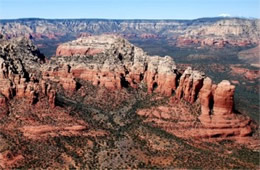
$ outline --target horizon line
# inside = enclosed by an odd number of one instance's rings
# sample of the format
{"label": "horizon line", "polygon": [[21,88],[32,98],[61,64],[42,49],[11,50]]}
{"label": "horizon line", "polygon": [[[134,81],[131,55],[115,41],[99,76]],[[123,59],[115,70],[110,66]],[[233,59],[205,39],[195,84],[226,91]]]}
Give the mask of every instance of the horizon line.
{"label": "horizon line", "polygon": [[186,18],[187,19],[174,18],[176,19],[171,18],[171,19],[164,18],[158,19],[160,18],[154,19],[146,19],[148,18],[140,19],[142,18],[137,19],[131,18],[133,19],[122,19],[116,18],[118,19],[112,18],[51,18],[37,17],[33,17],[15,18],[10,18],[8,19],[4,18],[0,18],[0,20],[24,20],[28,19],[37,20],[37,19],[40,20],[190,20],[207,19],[215,18],[222,19],[250,19],[255,20],[260,19],[260,18],[252,17],[234,16],[229,16],[225,17],[221,16],[217,16],[215,17],[202,17],[190,19]]}

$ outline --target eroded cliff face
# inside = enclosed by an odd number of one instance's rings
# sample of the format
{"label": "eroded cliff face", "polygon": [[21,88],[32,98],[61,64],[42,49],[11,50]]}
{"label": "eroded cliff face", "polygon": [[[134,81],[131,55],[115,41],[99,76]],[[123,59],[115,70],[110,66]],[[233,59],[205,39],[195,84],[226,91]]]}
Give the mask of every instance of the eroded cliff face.
{"label": "eroded cliff face", "polygon": [[[247,136],[251,134],[250,119],[234,113],[234,94],[235,86],[231,85],[229,81],[225,80],[216,85],[203,73],[195,70],[189,67],[182,73],[177,69],[172,57],[168,56],[163,57],[147,55],[143,50],[131,44],[127,40],[115,35],[104,35],[100,36],[88,36],[60,45],[57,49],[56,56],[45,63],[45,59],[29,41],[24,39],[15,39],[16,45],[11,41],[6,41],[2,42],[2,51],[0,61],[1,68],[0,73],[0,103],[3,109],[7,112],[8,108],[6,103],[13,98],[28,98],[29,104],[34,104],[38,102],[40,97],[47,97],[51,108],[55,108],[56,96],[56,88],[60,85],[70,96],[79,89],[81,85],[79,80],[89,81],[95,86],[105,87],[111,91],[116,91],[125,88],[135,88],[135,89],[147,87],[147,93],[156,93],[169,97],[173,103],[183,100],[191,104],[200,102],[201,112],[199,119],[201,123],[201,127],[194,130],[201,130],[194,136],[209,137]],[[171,120],[171,113],[168,109],[164,109],[161,114],[168,115]],[[140,115],[150,116],[141,111]],[[191,113],[188,112],[183,115]],[[191,133],[193,131],[186,131]]]}
{"label": "eroded cliff face", "polygon": [[91,34],[95,35],[99,34],[108,33],[120,34],[120,35],[130,39],[133,38],[144,39],[151,38],[155,39],[162,38],[170,41],[174,40],[174,44],[181,47],[196,45],[204,47],[204,46],[208,46],[221,48],[228,45],[235,46],[243,46],[259,44],[260,35],[259,34],[260,27],[259,20],[255,19],[229,18],[207,18],[209,19],[201,18],[203,19],[187,20],[90,20],[86,19],[78,20],[57,20],[35,19],[24,19],[18,20],[0,21],[0,32],[4,34],[8,37],[26,36],[35,40],[42,40],[46,39],[51,40],[58,40],[65,36],[77,37],[79,35],[87,35]]}
{"label": "eroded cliff face", "polygon": [[[90,36],[86,38],[81,38],[77,40],[60,45],[57,50],[57,57],[52,58],[46,68],[44,79],[53,79],[55,76],[65,89],[75,91],[77,82],[75,81],[77,78],[89,81],[94,85],[103,86],[111,90],[119,90],[126,87],[138,88],[145,84],[147,88],[147,93],[159,93],[166,96],[172,96],[175,92],[174,100],[184,100],[192,104],[199,100],[201,107],[201,113],[200,120],[203,125],[195,136],[208,137],[212,137],[217,136],[221,137],[236,136],[245,136],[250,135],[252,131],[250,127],[250,119],[237,116],[233,111],[234,105],[234,94],[235,86],[231,85],[229,81],[225,80],[217,85],[212,83],[211,79],[207,77],[204,73],[194,70],[189,67],[181,74],[178,70],[172,58],[168,56],[163,57],[155,56],[149,56],[139,48],[134,46],[124,39],[114,35],[106,35],[102,36]],[[55,67],[60,64],[60,68]]]}
{"label": "eroded cliff face", "polygon": [[[41,78],[41,73],[40,69],[41,65],[45,62],[45,58],[32,43],[28,39],[22,38],[16,38],[18,39],[6,40],[1,40],[0,45],[1,43],[0,50],[0,90],[1,102],[0,102],[2,106],[6,106],[8,101],[15,97],[22,98],[27,98],[30,105],[31,104],[35,104],[37,101],[40,95],[47,95],[51,89],[50,84],[46,84]],[[8,112],[8,109],[5,109],[5,112]]]}
{"label": "eroded cliff face", "polygon": [[[201,103],[201,110],[202,112],[199,118],[201,122],[205,127],[206,131],[204,135],[211,137],[214,136],[225,136],[223,137],[232,136],[238,136],[243,137],[251,134],[252,132],[251,125],[250,127],[251,120],[238,114],[234,113],[234,96],[235,86],[231,85],[229,81],[225,80],[216,85],[212,83],[211,79],[208,78],[204,80],[204,84],[201,90],[199,98]],[[201,131],[202,134],[204,133]]]}
{"label": "eroded cliff face", "polygon": [[242,20],[233,18],[235,19],[220,20],[215,22],[209,25],[205,25],[201,27],[193,27],[189,28],[184,34],[178,37],[176,45],[182,47],[196,44],[203,47],[206,46],[211,46],[215,47],[222,48],[226,46],[247,46],[251,44],[259,44],[259,38],[260,22],[256,19],[253,23],[248,20]]}
{"label": "eroded cliff face", "polygon": [[[1,40],[0,47],[0,168],[16,168],[29,166],[33,168],[38,166],[46,168],[46,161],[52,167],[70,167],[71,160],[76,160],[69,154],[76,155],[77,160],[80,156],[84,162],[78,162],[79,166],[90,165],[94,168],[99,167],[109,167],[109,161],[113,162],[112,166],[121,168],[122,164],[114,164],[119,157],[123,165],[133,164],[132,157],[137,160],[132,167],[137,168],[144,159],[144,155],[152,164],[161,167],[179,166],[179,160],[164,164],[164,162],[159,164],[153,159],[158,159],[165,151],[170,152],[163,158],[172,158],[175,150],[181,147],[180,154],[187,155],[182,151],[188,144],[179,143],[183,138],[188,139],[189,143],[193,141],[194,151],[198,152],[197,145],[205,140],[212,141],[227,139],[238,142],[242,141],[249,147],[254,148],[259,139],[251,136],[254,131],[254,125],[250,119],[244,115],[234,113],[234,97],[235,87],[225,80],[216,85],[202,72],[194,70],[189,66],[185,71],[178,70],[171,56],[161,57],[147,55],[143,50],[133,45],[123,38],[114,35],[88,36],[62,44],[57,49],[57,55],[47,61],[32,43],[26,39]],[[155,156],[142,149],[151,148],[161,152]],[[110,153],[114,150],[124,156],[119,156],[103,154],[105,150]],[[174,140],[170,140],[169,136],[162,137],[163,130],[174,136]],[[155,140],[150,135],[155,136],[159,133]],[[112,144],[118,147],[111,149]],[[160,145],[166,140],[165,146]],[[145,147],[141,141],[145,140]],[[98,163],[91,164],[93,160]],[[134,147],[137,152],[132,152]],[[187,159],[191,157],[189,152]],[[252,165],[244,167],[256,167]],[[87,154],[85,158],[82,153]],[[210,156],[210,160],[215,158]]]}
{"label": "eroded cliff face", "polygon": [[[103,86],[109,89],[114,90],[120,89],[124,87],[131,87],[136,88],[140,86],[141,82],[146,84],[150,94],[154,91],[168,96],[172,95],[173,90],[177,89],[177,78],[179,75],[174,62],[169,55],[163,58],[158,56],[149,56],[141,49],[132,45],[126,40],[118,36],[112,35],[105,35],[103,36],[91,36],[87,38],[83,38],[67,43],[60,45],[57,50],[57,57],[52,58],[49,62],[49,65],[46,65],[44,71],[44,78],[48,79],[48,76],[51,80],[56,73],[59,81],[63,82],[63,87],[66,87],[69,82],[72,84],[68,86],[72,90],[76,88],[75,83],[72,79],[79,78],[85,80],[90,81],[95,85]],[[61,67],[55,70],[56,64],[61,65]]]}

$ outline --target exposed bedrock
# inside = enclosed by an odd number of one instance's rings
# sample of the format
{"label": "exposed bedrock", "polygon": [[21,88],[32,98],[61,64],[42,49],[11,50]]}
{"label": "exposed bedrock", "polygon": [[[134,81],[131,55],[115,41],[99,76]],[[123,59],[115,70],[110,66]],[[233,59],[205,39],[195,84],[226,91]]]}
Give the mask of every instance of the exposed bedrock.
{"label": "exposed bedrock", "polygon": [[201,89],[199,97],[201,105],[201,114],[199,118],[204,127],[205,128],[200,131],[202,136],[209,137],[220,136],[218,137],[238,136],[242,137],[250,135],[252,133],[252,129],[250,125],[251,121],[249,118],[242,115],[235,114],[233,109],[234,107],[234,94],[235,86],[230,84],[230,81],[224,80],[217,85],[211,83],[213,82],[208,78],[204,79],[204,80],[202,89]]}
{"label": "exposed bedrock", "polygon": [[223,81],[219,83],[214,91],[214,105],[213,110],[215,115],[227,115],[232,114],[233,110],[234,100],[234,94],[235,86],[230,84],[230,82],[226,80],[223,80]]}
{"label": "exposed bedrock", "polygon": [[41,73],[40,69],[41,65],[45,62],[45,58],[32,43],[28,40],[24,38],[18,38],[10,40],[1,41],[0,52],[0,85],[1,105],[5,104],[11,99],[15,97],[22,98],[26,98],[30,104],[34,104],[37,102],[40,95],[45,95],[47,96],[52,86],[41,79]]}
{"label": "exposed bedrock", "polygon": [[208,77],[203,80],[203,86],[200,91],[199,97],[201,105],[201,115],[205,115],[207,116],[211,114],[211,111],[213,107],[213,92],[214,88],[212,86],[212,80]]}
{"label": "exposed bedrock", "polygon": [[188,67],[184,72],[180,78],[179,83],[179,85],[176,91],[176,95],[178,99],[180,99],[182,98],[187,101],[191,103],[194,103],[196,100],[200,90],[201,89],[203,84],[203,80],[205,77],[204,73],[197,71],[192,70],[191,67]]}
{"label": "exposed bedrock", "polygon": [[[177,86],[177,78],[179,74],[175,64],[171,57],[148,56],[143,50],[130,44],[128,41],[118,36],[112,35],[105,35],[101,36],[90,36],[86,38],[82,38],[60,45],[57,50],[57,57],[52,58],[48,65],[45,66],[44,73],[44,78],[58,81],[63,85],[64,89],[72,88],[68,90],[76,90],[74,79],[79,78],[85,80],[90,81],[95,85],[103,86],[109,89],[114,90],[120,89],[124,87],[131,87],[136,88],[140,86],[141,82],[147,84],[148,92],[150,93],[154,91],[168,96],[172,95],[173,90],[176,90]],[[89,49],[95,49],[96,53],[88,53]],[[74,53],[67,52],[69,48]],[[56,65],[60,65],[57,69]]]}
{"label": "exposed bedrock", "polygon": [[[82,38],[66,43],[60,45],[57,50],[58,56],[51,59],[45,67],[44,78],[58,81],[63,85],[64,89],[75,90],[76,86],[75,78],[79,78],[90,81],[95,85],[103,86],[109,89],[114,90],[130,86],[136,88],[143,83],[147,85],[148,93],[157,92],[170,97],[174,91],[178,99],[183,99],[190,103],[194,103],[199,97],[202,105],[202,114],[208,114],[214,111],[214,114],[221,115],[231,114],[233,110],[233,97],[235,87],[227,81],[223,81],[217,85],[213,85],[210,78],[206,78],[205,74],[188,67],[182,75],[177,69],[174,60],[169,56],[162,57],[156,56],[149,56],[141,49],[132,45],[126,40],[118,36],[112,35],[105,35],[101,36],[90,36]],[[95,49],[99,49],[99,53],[91,54],[82,53],[82,49]],[[73,49],[75,53],[71,54],[61,50],[64,49]]]}
{"label": "exposed bedrock", "polygon": [[[9,37],[26,36],[35,40],[60,40],[66,36],[66,38],[77,35],[86,37],[92,34],[112,33],[121,35],[130,39],[134,38],[135,39],[167,39],[167,41],[174,43],[178,46],[199,46],[203,47],[205,46],[221,48],[227,46],[244,46],[256,44],[259,44],[260,34],[260,23],[259,19],[231,18],[204,18],[192,20],[114,20],[101,20],[85,19],[73,20],[75,19],[57,20],[39,19],[35,20],[27,19],[7,20],[0,22],[0,32],[4,34],[4,37]],[[59,48],[58,54],[74,54],[74,48]],[[97,48],[83,48],[81,50],[83,54],[91,54],[91,51]]]}
{"label": "exposed bedrock", "polygon": [[[188,68],[182,73],[176,68],[176,64],[170,56],[161,57],[157,56],[149,56],[140,48],[133,45],[126,40],[118,36],[112,35],[103,35],[99,36],[93,36],[83,37],[73,41],[66,43],[60,45],[57,50],[57,56],[53,57],[47,62],[28,41],[22,40],[19,46],[5,45],[1,46],[2,50],[0,56],[0,106],[6,106],[9,100],[15,97],[23,97],[27,98],[30,104],[36,104],[40,96],[47,97],[51,108],[55,107],[56,93],[56,89],[53,85],[61,85],[63,89],[71,94],[80,87],[78,80],[80,79],[88,81],[97,86],[101,86],[111,90],[118,90],[129,87],[133,88],[137,88],[146,86],[148,93],[159,93],[166,96],[170,96],[175,93],[175,100],[184,100],[192,104],[198,101],[201,106],[201,114],[199,118],[202,125],[200,136],[206,137],[223,136],[246,136],[251,134],[252,130],[250,126],[251,121],[246,116],[233,114],[234,100],[234,93],[235,87],[225,80],[217,85],[213,84],[211,79],[206,77],[204,73]],[[15,43],[8,41],[4,43],[10,44]],[[22,56],[28,56],[24,59]]]}
{"label": "exposed bedrock", "polygon": [[[142,49],[134,46],[124,39],[114,35],[104,35],[102,36],[90,36],[60,45],[57,50],[57,56],[51,60],[48,69],[50,70],[48,74],[50,79],[57,77],[65,89],[76,90],[76,85],[75,78],[79,78],[90,81],[95,85],[103,86],[111,90],[115,90],[130,86],[136,88],[142,84],[146,84],[148,93],[156,92],[170,97],[175,91],[175,98],[178,100],[182,99],[192,104],[199,99],[201,106],[201,115],[199,118],[204,128],[201,129],[199,136],[207,137],[220,136],[244,136],[249,135],[252,131],[250,127],[250,120],[240,115],[233,114],[234,98],[234,94],[235,86],[231,85],[226,79],[217,85],[213,84],[211,79],[205,76],[203,72],[196,71],[189,67],[181,74],[177,69],[175,63],[171,57],[148,56]],[[98,49],[96,53],[87,53],[91,49]],[[69,53],[67,49],[73,50],[73,54]],[[57,69],[56,65],[63,65]]]}
{"label": "exposed bedrock", "polygon": [[229,115],[233,113],[234,101],[234,94],[235,86],[230,84],[230,82],[226,80],[224,80],[217,85],[213,84],[212,85],[212,80],[210,78],[206,78],[203,82],[203,86],[200,91],[199,99],[200,99],[202,115],[216,115],[220,116]]}

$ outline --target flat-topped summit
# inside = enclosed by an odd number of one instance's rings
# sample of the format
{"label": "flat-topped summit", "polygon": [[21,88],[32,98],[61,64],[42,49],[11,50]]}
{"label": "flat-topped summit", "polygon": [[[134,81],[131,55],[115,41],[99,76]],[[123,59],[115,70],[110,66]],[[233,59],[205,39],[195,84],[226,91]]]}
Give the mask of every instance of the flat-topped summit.
{"label": "flat-topped summit", "polygon": [[[176,88],[176,84],[172,74],[177,72],[175,63],[171,57],[148,56],[141,48],[135,46],[125,39],[119,36],[113,35],[102,35],[100,36],[90,36],[82,38],[66,43],[60,45],[57,49],[56,56],[51,59],[50,63],[54,63],[47,69],[52,68],[53,64],[68,65],[70,66],[70,73],[74,76],[88,80],[111,89],[119,89],[125,86],[138,87],[140,82],[144,80],[148,80],[148,91],[151,92],[156,88],[163,93],[167,93],[167,95],[171,95],[174,88]],[[165,89],[165,83],[168,83],[166,79],[160,77],[159,75],[167,75],[171,75],[171,85],[167,85],[168,89]],[[63,61],[65,57],[67,61]]]}
{"label": "flat-topped summit", "polygon": [[115,35],[107,34],[103,34],[105,35],[97,36],[92,36],[82,37],[72,41],[59,45],[56,51],[56,56],[69,56],[74,55],[72,56],[89,55],[93,55],[99,53],[111,51],[115,52],[118,51],[123,53],[124,56],[124,52],[123,50],[127,49],[126,51],[132,50],[130,49],[134,46],[131,44],[125,39],[119,36]]}
{"label": "flat-topped summit", "polygon": [[92,47],[96,46],[96,45],[101,47],[102,48],[103,48],[109,45],[112,46],[110,45],[120,44],[126,42],[126,39],[125,39],[120,36],[115,35],[111,34],[104,34],[100,36],[94,36],[88,35],[90,36],[81,37],[77,39],[63,44],[63,45],[67,45],[71,46],[75,45],[75,46],[79,45],[84,46],[88,46]]}

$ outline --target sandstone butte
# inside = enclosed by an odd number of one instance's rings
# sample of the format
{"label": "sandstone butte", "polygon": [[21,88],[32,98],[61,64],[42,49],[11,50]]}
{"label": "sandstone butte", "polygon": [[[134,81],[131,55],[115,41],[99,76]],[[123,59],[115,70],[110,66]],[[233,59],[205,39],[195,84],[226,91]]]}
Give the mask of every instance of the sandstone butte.
{"label": "sandstone butte", "polygon": [[253,132],[250,124],[251,120],[243,115],[238,116],[233,112],[235,86],[231,85],[229,81],[224,80],[218,84],[213,84],[211,79],[206,77],[204,73],[193,70],[189,66],[182,74],[176,67],[176,65],[171,56],[159,57],[161,56],[149,56],[141,49],[131,44],[127,40],[115,35],[102,35],[100,36],[91,36],[83,37],[73,41],[62,44],[57,48],[56,56],[47,61],[30,41],[23,39],[18,39],[5,41],[1,41],[0,68],[0,102],[2,115],[8,114],[7,102],[13,98],[26,98],[30,104],[35,104],[39,97],[47,97],[51,107],[55,108],[56,92],[54,84],[60,84],[67,91],[73,93],[77,88],[77,80],[80,79],[91,82],[96,86],[102,86],[111,90],[118,90],[129,87],[133,88],[137,88],[142,85],[146,84],[148,93],[159,93],[165,96],[171,96],[175,93],[174,99],[179,100],[184,100],[192,104],[199,100],[201,107],[201,114],[199,119],[203,127],[200,133],[199,137],[236,136],[241,137],[250,135]]}

